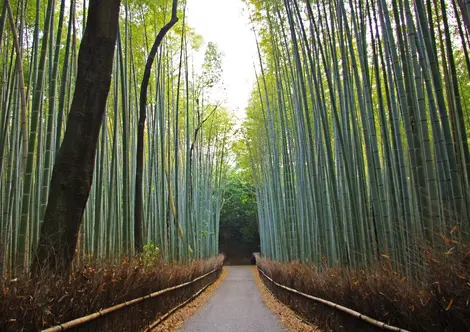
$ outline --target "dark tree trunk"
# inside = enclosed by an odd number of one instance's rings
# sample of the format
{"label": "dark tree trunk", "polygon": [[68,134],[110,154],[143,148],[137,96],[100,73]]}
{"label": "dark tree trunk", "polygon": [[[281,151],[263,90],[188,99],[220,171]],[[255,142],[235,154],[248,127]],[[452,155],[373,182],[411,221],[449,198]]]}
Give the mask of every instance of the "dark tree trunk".
{"label": "dark tree trunk", "polygon": [[79,231],[84,210],[89,194],[92,183],[96,148],[110,86],[114,52],[118,29],[120,0],[90,0],[87,23],[85,33],[81,43],[78,60],[78,71],[75,91],[67,124],[65,135],[54,166],[46,211],[41,230],[38,248],[34,257],[32,271],[37,276],[43,269],[49,272],[67,273],[73,260]]}
{"label": "dark tree trunk", "polygon": [[159,32],[148,56],[141,86],[139,105],[140,111],[138,126],[137,157],[136,164],[135,204],[134,215],[134,244],[136,252],[138,253],[143,251],[143,234],[142,230],[143,218],[143,172],[144,150],[144,132],[145,126],[148,88],[152,66],[157,52],[160,45],[168,31],[178,22],[177,13],[177,0],[173,0],[172,9],[172,15],[170,20]]}

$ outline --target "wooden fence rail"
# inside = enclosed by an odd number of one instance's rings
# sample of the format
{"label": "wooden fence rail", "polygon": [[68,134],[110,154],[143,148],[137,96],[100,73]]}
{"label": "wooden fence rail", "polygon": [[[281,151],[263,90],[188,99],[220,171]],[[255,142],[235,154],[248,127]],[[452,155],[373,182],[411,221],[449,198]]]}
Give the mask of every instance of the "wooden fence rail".
{"label": "wooden fence rail", "polygon": [[264,277],[277,286],[291,292],[312,300],[326,305],[346,313],[354,317],[364,321],[370,324],[385,330],[400,332],[410,332],[410,331],[389,325],[383,322],[379,321],[367,316],[360,313],[356,311],[340,305],[327,300],[303,293],[299,291],[280,284],[276,282],[271,278],[262,270],[258,266],[258,270]]}
{"label": "wooden fence rail", "polygon": [[[218,268],[201,276],[194,279],[194,280],[183,283],[179,285],[164,289],[139,298],[134,299],[99,311],[80,318],[79,318],[42,330],[42,332],[56,332],[68,330],[79,326],[99,318],[126,307],[128,307],[146,300],[157,297],[168,292],[190,285],[198,281],[207,277],[220,270],[222,266]],[[196,294],[200,294],[201,290],[196,293]],[[207,285],[202,288],[204,289],[208,286]],[[175,309],[170,310],[172,313]],[[164,316],[167,317],[168,315]]]}

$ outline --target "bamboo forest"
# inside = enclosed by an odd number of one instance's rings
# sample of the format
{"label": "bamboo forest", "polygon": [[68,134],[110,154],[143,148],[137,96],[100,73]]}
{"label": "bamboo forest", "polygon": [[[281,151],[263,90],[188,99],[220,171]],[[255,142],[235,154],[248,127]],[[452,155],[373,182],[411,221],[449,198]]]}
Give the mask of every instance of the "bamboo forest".
{"label": "bamboo forest", "polygon": [[[0,331],[141,331],[220,331],[241,331],[470,331],[470,0],[0,0]],[[197,297],[224,312],[210,314],[185,304]],[[288,306],[292,316],[277,317]],[[196,310],[176,317],[179,310]],[[253,291],[260,300],[253,304]]]}

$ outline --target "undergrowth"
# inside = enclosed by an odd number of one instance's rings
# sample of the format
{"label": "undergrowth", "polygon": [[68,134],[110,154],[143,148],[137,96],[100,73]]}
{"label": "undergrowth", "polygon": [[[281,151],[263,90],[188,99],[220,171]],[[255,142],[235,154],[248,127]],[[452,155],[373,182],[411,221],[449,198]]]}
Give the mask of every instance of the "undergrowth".
{"label": "undergrowth", "polygon": [[[388,324],[412,331],[470,331],[470,244],[454,244],[452,248],[444,252],[440,252],[428,248],[424,250],[423,272],[418,280],[410,280],[396,271],[391,262],[386,261],[375,267],[364,270],[353,270],[334,268],[319,269],[315,266],[298,263],[281,263],[268,260],[260,257],[257,261],[258,266],[276,282],[299,291],[336,303]],[[326,330],[339,331],[374,331],[379,329],[339,311],[278,287],[262,276],[263,281],[278,298],[297,312],[307,320]]]}
{"label": "undergrowth", "polygon": [[[6,275],[1,279],[0,304],[0,331],[35,331],[66,322],[145,295],[192,280],[221,266],[223,262],[223,256],[203,261],[195,261],[190,264],[167,263],[150,252],[138,258],[125,259],[119,264],[104,263],[75,267],[67,278],[48,275],[34,281],[28,278],[19,278],[9,281]],[[218,277],[218,272],[191,285],[146,301],[130,308],[125,308],[96,321],[81,327],[80,331],[137,331],[150,323],[162,314],[191,296],[204,285]]]}

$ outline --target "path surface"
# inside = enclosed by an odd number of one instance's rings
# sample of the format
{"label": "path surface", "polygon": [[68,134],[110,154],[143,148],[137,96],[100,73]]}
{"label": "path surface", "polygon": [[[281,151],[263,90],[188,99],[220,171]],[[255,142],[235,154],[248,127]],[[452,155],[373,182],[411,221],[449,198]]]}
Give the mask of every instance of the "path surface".
{"label": "path surface", "polygon": [[256,284],[250,266],[229,266],[224,268],[228,271],[227,277],[217,289],[214,295],[200,311],[186,322],[182,329],[183,332],[195,332],[199,331],[210,332],[217,331],[232,332],[279,332],[284,331],[281,324],[276,316],[266,307],[262,301],[262,297]]}

